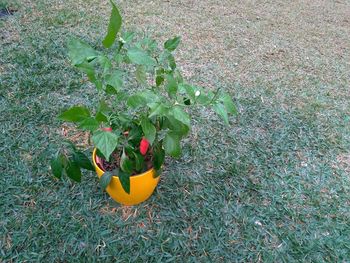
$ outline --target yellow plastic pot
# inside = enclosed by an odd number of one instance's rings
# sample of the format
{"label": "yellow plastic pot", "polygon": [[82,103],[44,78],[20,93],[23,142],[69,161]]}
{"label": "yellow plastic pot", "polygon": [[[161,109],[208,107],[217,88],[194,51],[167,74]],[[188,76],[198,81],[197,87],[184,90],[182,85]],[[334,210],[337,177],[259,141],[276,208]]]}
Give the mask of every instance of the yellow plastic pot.
{"label": "yellow plastic pot", "polygon": [[[126,193],[123,188],[118,177],[114,175],[106,189],[107,193],[117,202],[126,205],[135,205],[140,203],[146,200],[151,196],[159,181],[160,176],[154,178],[156,172],[153,168],[143,173],[130,177],[130,194]],[[103,175],[104,171],[97,165],[96,160],[96,149],[94,149],[92,158],[95,169],[97,174],[99,178]]]}

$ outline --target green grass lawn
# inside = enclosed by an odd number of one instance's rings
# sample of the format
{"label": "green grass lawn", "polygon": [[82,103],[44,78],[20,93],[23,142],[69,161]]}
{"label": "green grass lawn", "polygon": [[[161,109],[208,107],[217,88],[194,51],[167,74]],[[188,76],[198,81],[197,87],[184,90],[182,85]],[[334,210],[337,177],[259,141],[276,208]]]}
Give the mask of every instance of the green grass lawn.
{"label": "green grass lawn", "polygon": [[220,86],[234,97],[240,112],[238,118],[232,118],[230,127],[224,127],[214,113],[204,111],[196,113],[193,130],[185,145],[183,158],[176,160],[168,160],[158,188],[149,201],[134,207],[123,207],[115,203],[100,188],[95,173],[85,172],[82,184],[55,181],[49,170],[49,159],[62,135],[63,124],[55,118],[62,109],[81,102],[94,103],[95,91],[67,61],[66,41],[71,36],[80,36],[98,48],[104,35],[110,10],[108,1],[86,0],[65,0],[9,1],[0,0],[0,7],[14,5],[18,10],[14,15],[0,20],[0,212],[0,262],[81,262],[106,261],[128,262],[346,262],[350,259],[350,3],[346,1],[232,1],[228,0],[176,1],[118,1],[125,19],[126,28],[142,30],[162,41],[175,35],[183,35],[183,40],[177,52],[178,60],[188,80],[211,89]]}

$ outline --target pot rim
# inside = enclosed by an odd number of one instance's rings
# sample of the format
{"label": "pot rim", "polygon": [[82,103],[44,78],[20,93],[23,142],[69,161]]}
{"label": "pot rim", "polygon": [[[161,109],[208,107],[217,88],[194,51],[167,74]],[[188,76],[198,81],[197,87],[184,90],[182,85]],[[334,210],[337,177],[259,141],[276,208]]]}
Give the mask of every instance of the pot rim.
{"label": "pot rim", "polygon": [[[97,169],[100,173],[104,173],[107,171],[105,171],[100,168],[96,162],[96,156],[97,148],[94,148],[93,153],[92,160],[93,158],[93,163],[95,167],[95,169]],[[147,174],[151,172],[155,172],[155,170],[152,166],[152,168],[140,174],[130,176],[130,179],[133,178],[141,177],[146,175]],[[118,178],[119,180],[119,177],[114,175],[112,177]]]}

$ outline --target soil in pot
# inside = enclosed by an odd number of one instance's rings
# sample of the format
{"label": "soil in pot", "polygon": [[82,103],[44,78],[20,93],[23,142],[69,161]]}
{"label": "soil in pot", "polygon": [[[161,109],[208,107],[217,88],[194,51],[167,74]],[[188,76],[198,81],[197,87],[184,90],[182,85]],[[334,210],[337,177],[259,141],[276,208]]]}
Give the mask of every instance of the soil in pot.
{"label": "soil in pot", "polygon": [[[120,160],[121,157],[119,153],[112,153],[111,157],[111,161],[109,162],[104,159],[99,157],[100,159],[99,166],[101,166],[100,168],[105,171],[112,171],[119,168]],[[144,166],[142,170],[140,171],[133,171],[132,175],[131,176],[140,174],[147,171],[153,167],[153,157],[150,151],[148,151],[144,157]]]}

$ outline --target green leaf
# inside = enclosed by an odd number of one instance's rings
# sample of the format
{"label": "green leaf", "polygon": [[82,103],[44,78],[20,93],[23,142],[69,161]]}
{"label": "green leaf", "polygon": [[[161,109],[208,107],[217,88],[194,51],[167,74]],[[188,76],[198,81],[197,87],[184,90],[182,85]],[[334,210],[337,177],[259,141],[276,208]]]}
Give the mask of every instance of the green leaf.
{"label": "green leaf", "polygon": [[81,176],[82,176],[80,168],[77,163],[73,160],[69,160],[67,166],[65,168],[66,173],[68,177],[77,182],[81,182]]}
{"label": "green leaf", "polygon": [[144,90],[138,93],[140,94],[140,95],[144,97],[147,101],[148,104],[151,103],[157,102],[161,100],[161,97],[156,93],[152,91],[148,90]]}
{"label": "green leaf", "polygon": [[92,132],[98,129],[99,127],[99,123],[96,119],[92,117],[89,117],[81,121],[78,127],[79,128],[85,130],[91,131]]}
{"label": "green leaf", "polygon": [[138,48],[132,48],[128,50],[127,54],[132,63],[139,65],[152,66],[156,65],[156,61],[151,57],[143,50]]}
{"label": "green leaf", "polygon": [[149,105],[151,109],[148,117],[151,118],[155,116],[165,116],[167,113],[169,109],[162,103],[153,103]]}
{"label": "green leaf", "polygon": [[110,156],[117,146],[118,144],[118,136],[112,132],[102,131],[98,131],[92,136],[92,140],[95,145],[105,157],[107,161],[108,159],[109,161]]}
{"label": "green leaf", "polygon": [[138,82],[144,85],[148,84],[147,83],[147,77],[145,69],[145,67],[141,65],[138,65],[136,69],[136,78]]}
{"label": "green leaf", "polygon": [[81,40],[75,38],[71,38],[68,42],[68,56],[69,56],[71,60],[73,65],[78,65],[84,63],[82,62],[87,62],[91,61],[97,57],[99,53],[95,50],[89,45]]}
{"label": "green leaf", "polygon": [[151,51],[149,52],[154,52],[158,47],[158,45],[156,41],[155,40],[148,37],[146,37],[142,39],[135,45],[139,48],[143,48],[142,47],[146,50]]}
{"label": "green leaf", "polygon": [[216,103],[218,104],[213,105],[213,108],[218,115],[222,118],[226,125],[229,125],[228,116],[227,112],[224,105],[220,103]]}
{"label": "green leaf", "polygon": [[156,178],[160,176],[162,171],[161,167],[160,169],[154,171],[156,172],[154,173],[153,178]]}
{"label": "green leaf", "polygon": [[105,114],[107,114],[113,110],[109,107],[109,106],[105,101],[101,100],[99,103],[98,110],[99,111]]}
{"label": "green leaf", "polygon": [[184,81],[180,71],[177,69],[175,70],[174,71],[174,76],[175,80],[179,83],[183,83],[183,81]]}
{"label": "green leaf", "polygon": [[95,118],[99,123],[104,122],[108,122],[108,119],[105,114],[100,111],[99,110],[96,114]]}
{"label": "green leaf", "polygon": [[107,85],[105,90],[106,94],[113,95],[119,94],[118,93],[118,92],[113,86]]}
{"label": "green leaf", "polygon": [[165,156],[165,152],[162,148],[158,147],[160,148],[154,151],[154,155],[153,158],[154,156],[153,165],[155,170],[157,170],[161,169],[162,166],[164,162]]}
{"label": "green leaf", "polygon": [[165,137],[164,140],[164,146],[165,152],[171,156],[176,158],[180,156],[181,154],[181,147],[180,143],[181,137],[177,134],[173,132],[168,132]]}
{"label": "green leaf", "polygon": [[129,146],[131,145],[126,145],[124,148],[126,154],[128,158],[134,155],[134,152],[133,147]]}
{"label": "green leaf", "polygon": [[103,55],[102,55],[97,58],[97,59],[99,63],[103,69],[103,75],[104,75],[112,68],[112,64],[108,57],[107,57]]}
{"label": "green leaf", "polygon": [[155,139],[156,133],[156,129],[155,127],[148,118],[144,117],[141,120],[141,126],[143,131],[145,135],[145,136],[151,145],[152,145]]}
{"label": "green leaf", "polygon": [[159,98],[157,94],[153,92],[148,90],[143,90],[145,91],[138,92],[135,94],[129,97],[127,101],[128,106],[135,108],[139,107],[144,106],[149,103],[153,103],[159,101]]}
{"label": "green leaf", "polygon": [[[77,149],[75,145],[70,141],[69,140],[65,140],[61,143],[63,143],[63,145],[69,148],[69,150],[77,151]],[[67,162],[66,158],[63,158],[63,159],[65,163]]]}
{"label": "green leaf", "polygon": [[75,106],[65,111],[58,116],[59,119],[64,121],[73,122],[79,122],[89,117],[90,117],[90,115],[89,111],[86,107],[82,106]]}
{"label": "green leaf", "polygon": [[73,156],[75,163],[80,167],[89,170],[93,171],[95,170],[94,167],[87,156],[82,152],[75,152]]}
{"label": "green leaf", "polygon": [[170,51],[174,51],[177,47],[179,44],[181,40],[181,37],[177,36],[177,37],[167,40],[164,44],[164,48]]}
{"label": "green leaf", "polygon": [[121,72],[117,70],[111,74],[107,75],[106,80],[106,84],[111,86],[118,90],[122,87],[123,83],[122,76],[122,72]]}
{"label": "green leaf", "polygon": [[194,87],[195,93],[199,91],[200,93],[200,95],[195,97],[195,101],[201,104],[207,104],[212,100],[205,94],[203,89],[199,87]]}
{"label": "green leaf", "polygon": [[125,150],[124,148],[123,151],[120,161],[120,168],[125,172],[129,174],[131,174],[132,173],[133,165],[132,161],[129,159],[130,158],[126,155]]}
{"label": "green leaf", "polygon": [[79,70],[85,73],[90,81],[96,85],[98,85],[95,83],[98,83],[98,80],[96,79],[95,70],[94,66],[92,64],[85,61],[75,66],[79,69]]}
{"label": "green leaf", "polygon": [[176,64],[174,56],[170,53],[169,53],[167,57],[169,65],[172,70],[175,70],[176,68]]}
{"label": "green leaf", "polygon": [[176,119],[184,124],[188,126],[190,126],[190,118],[189,114],[184,111],[183,110],[179,105],[172,107],[169,113]]}
{"label": "green leaf", "polygon": [[167,120],[166,125],[166,127],[173,131],[180,136],[184,136],[188,134],[189,130],[189,126],[186,125],[179,121],[173,117],[168,115],[166,119]]}
{"label": "green leaf", "polygon": [[105,101],[101,100],[98,106],[98,107],[95,118],[99,123],[102,122],[108,122],[108,120],[107,116],[111,111],[111,109]]}
{"label": "green leaf", "polygon": [[194,88],[190,85],[184,83],[180,83],[178,87],[179,87],[179,92],[182,94],[187,94],[191,100],[195,100],[195,92]]}
{"label": "green leaf", "polygon": [[118,65],[123,62],[125,58],[124,59],[124,54],[121,54],[119,53],[115,55],[114,58],[114,59],[117,64]]}
{"label": "green leaf", "polygon": [[157,76],[156,77],[156,86],[160,86],[164,81],[164,77],[160,75],[159,75]]}
{"label": "green leaf", "polygon": [[54,176],[59,179],[62,177],[63,168],[63,164],[62,159],[63,155],[61,154],[59,154],[59,155],[52,159],[51,162],[51,170]]}
{"label": "green leaf", "polygon": [[159,60],[161,64],[167,67],[169,66],[173,72],[176,68],[176,64],[175,59],[171,52],[170,52],[167,50],[165,50],[165,51],[161,53]]}
{"label": "green leaf", "polygon": [[216,95],[210,90],[208,90],[206,95],[210,101],[215,101],[215,99]]}
{"label": "green leaf", "polygon": [[76,65],[76,69],[77,68],[81,71],[85,73],[90,81],[95,85],[98,90],[100,90],[102,87],[102,82],[101,80],[96,78],[95,69],[93,64],[86,61],[85,61],[80,64]]}
{"label": "green leaf", "polygon": [[96,150],[97,148],[96,152],[96,156],[101,157],[99,158],[105,159],[105,157],[97,147]]}
{"label": "green leaf", "polygon": [[125,112],[121,112],[118,114],[118,118],[122,126],[123,126],[124,123],[126,127],[127,126],[131,124],[130,123],[132,122],[132,119],[131,119],[133,116],[129,114],[128,114]]}
{"label": "green leaf", "polygon": [[223,103],[225,107],[227,112],[233,114],[237,114],[237,109],[234,103],[233,102],[231,97],[226,93],[221,97],[221,100]]}
{"label": "green leaf", "polygon": [[119,168],[119,172],[118,176],[120,181],[123,188],[126,193],[130,194],[130,174],[129,174],[125,172],[120,169]]}
{"label": "green leaf", "polygon": [[147,104],[147,99],[143,96],[139,94],[135,94],[135,95],[130,96],[127,101],[127,105],[133,108],[136,108],[144,106]]}
{"label": "green leaf", "polygon": [[178,86],[176,81],[172,75],[171,74],[167,74],[166,77],[167,82],[166,87],[166,89],[170,97],[172,97],[176,96],[177,90],[178,90]]}
{"label": "green leaf", "polygon": [[141,139],[143,135],[142,128],[143,127],[136,126],[136,125],[132,127],[129,131],[128,137],[127,138],[128,140],[132,140],[137,141],[137,144]]}
{"label": "green leaf", "polygon": [[109,22],[107,35],[103,41],[103,45],[107,48],[111,47],[115,41],[117,33],[118,33],[121,27],[122,23],[122,18],[118,9],[112,0],[111,1],[112,7],[112,11]]}
{"label": "green leaf", "polygon": [[141,171],[144,165],[144,156],[142,154],[138,153],[135,153],[134,151],[135,161],[135,165],[136,171]]}
{"label": "green leaf", "polygon": [[135,32],[123,32],[122,35],[122,39],[123,39],[125,43],[127,43],[131,42],[135,35]]}
{"label": "green leaf", "polygon": [[100,177],[99,182],[102,188],[103,189],[105,190],[109,184],[115,172],[116,171],[105,171],[107,172],[103,172],[105,173]]}

